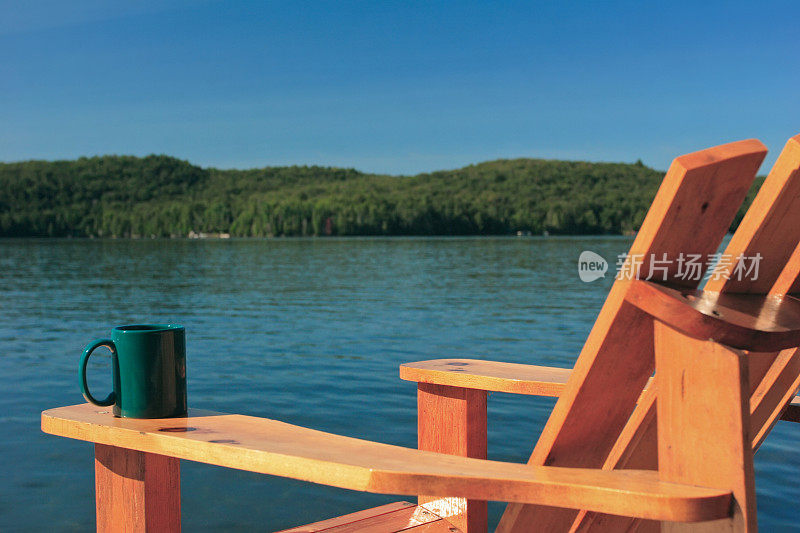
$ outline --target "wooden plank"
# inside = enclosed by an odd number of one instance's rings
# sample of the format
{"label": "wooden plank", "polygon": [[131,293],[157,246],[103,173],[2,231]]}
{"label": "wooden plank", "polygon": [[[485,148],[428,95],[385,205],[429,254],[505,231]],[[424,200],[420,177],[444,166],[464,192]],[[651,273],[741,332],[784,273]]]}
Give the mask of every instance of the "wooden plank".
{"label": "wooden plank", "polygon": [[443,522],[441,518],[420,506],[414,506],[392,512],[384,515],[366,518],[349,524],[345,524],[325,530],[328,533],[389,533],[408,530],[420,526]]}
{"label": "wooden plank", "polygon": [[693,338],[702,339],[713,339],[719,343],[740,349],[762,352],[775,351],[800,346],[800,301],[790,296],[718,293],[706,291],[679,290],[651,281],[633,280],[626,295],[626,300],[650,315]]}
{"label": "wooden plank", "polygon": [[775,361],[776,356],[776,352],[757,352],[749,351],[747,360],[748,364],[748,374],[750,378],[750,392],[751,396],[755,393],[760,383],[769,372]]}
{"label": "wooden plank", "polygon": [[733,491],[735,502],[732,518],[696,526],[664,523],[661,531],[757,531],[753,453],[749,431],[749,386],[747,373],[746,354],[711,341],[693,339],[658,321],[655,326],[655,335],[658,399],[657,407],[659,476],[663,481],[714,486]]}
{"label": "wooden plank", "polygon": [[178,459],[153,453],[131,450],[103,444],[95,444],[96,515],[98,532],[179,532],[181,528],[180,519],[180,468]]}
{"label": "wooden plank", "polygon": [[368,519],[357,523],[339,527],[328,530],[331,533],[389,533],[403,531],[417,527],[439,523],[443,523],[443,520],[421,507],[417,507],[412,510],[394,512],[385,516]]}
{"label": "wooden plank", "polygon": [[800,384],[800,352],[796,349],[791,350],[785,350],[778,355],[767,373],[759,383],[750,400],[750,416],[752,443],[753,449],[757,449],[771,429],[785,411],[787,406],[791,401]]}
{"label": "wooden plank", "polygon": [[[800,268],[800,244],[798,244],[775,283],[770,293],[776,295],[791,294],[796,295],[800,295]],[[800,176],[797,180],[800,181]]]}
{"label": "wooden plank", "polygon": [[409,528],[403,531],[406,533],[458,533],[459,531],[456,527],[450,524],[445,520],[438,521]]}
{"label": "wooden plank", "polygon": [[[492,391],[527,395],[548,396],[558,397],[563,391],[572,369],[469,359],[442,359],[407,363],[400,367],[413,370],[405,370],[404,379],[423,383],[442,384]],[[758,377],[758,381],[750,384],[754,392],[760,381],[769,370],[775,359],[775,354],[771,352],[764,353],[750,352],[748,355],[749,373]],[[795,421],[800,417],[800,404],[790,403],[781,414],[780,420]],[[450,371],[438,369],[448,368],[449,362],[464,362],[464,371],[451,375]],[[612,450],[611,455],[622,452],[622,450],[613,451],[620,445],[618,441]],[[632,416],[644,419],[648,417],[646,412]],[[503,377],[509,373],[518,377]],[[796,396],[794,402],[800,401],[800,396]],[[650,379],[644,390],[649,387]]]}
{"label": "wooden plank", "polygon": [[486,391],[422,383],[418,387],[418,449],[466,457],[485,459],[487,455]]}
{"label": "wooden plank", "polygon": [[263,418],[192,410],[186,418],[163,419],[139,419],[119,418],[88,403],[48,410],[42,413],[42,429],[47,433],[179,458],[361,491],[392,494],[427,494],[446,497],[533,503],[649,518],[684,521],[709,520],[727,515],[731,495],[727,491],[659,482],[655,473],[635,470],[607,472],[593,469],[541,467],[461,457],[400,447],[330,434]]}
{"label": "wooden plank", "polygon": [[761,254],[758,278],[754,280],[747,277],[732,276],[733,264],[721,262],[716,269],[716,274],[706,284],[705,289],[714,292],[748,293],[753,294],[785,294],[790,292],[784,285],[789,285],[797,279],[798,269],[794,267],[781,283],[776,283],[800,241],[800,144],[800,134],[789,139],[728,245],[724,254],[736,259],[741,256],[750,257]]}
{"label": "wooden plank", "polygon": [[314,533],[331,529],[339,526],[351,524],[363,520],[380,516],[397,511],[416,507],[416,505],[405,501],[400,501],[348,514],[280,531],[275,533]]}
{"label": "wooden plank", "polygon": [[331,533],[392,533],[400,531],[419,533],[462,533],[457,527],[431,512],[423,508],[408,502],[398,502],[377,507],[282,531],[277,533],[316,533],[320,532]]}
{"label": "wooden plank", "polygon": [[631,417],[628,421],[602,467],[606,470],[625,468],[630,469],[657,470],[658,466],[657,457],[634,453],[637,449],[646,448],[650,445],[655,445],[657,441],[657,435],[655,423],[656,418],[657,388],[651,387],[644,391]]}
{"label": "wooden plank", "polygon": [[[637,400],[654,369],[652,322],[649,317],[624,300],[630,281],[616,280],[577,361],[573,372],[547,423],[530,459],[530,464],[590,467],[601,467],[635,407]],[[677,158],[670,167],[629,253],[628,267],[641,256],[641,271],[648,275],[652,257],[673,257],[666,274],[667,280],[694,289],[698,281],[679,279],[675,260],[680,253],[707,256],[716,251],[736,211],[742,202],[766,153],[765,147],[756,139],[724,145]],[[535,522],[541,530],[557,531],[569,529],[577,513],[531,506],[509,505],[498,528],[500,532],[523,531]]]}
{"label": "wooden plank", "polygon": [[[631,417],[625,426],[602,467],[604,470],[625,469],[634,469],[657,470],[658,466],[657,449],[657,433],[656,414],[657,388],[652,386],[644,391]],[[646,521],[627,517],[590,512],[582,510],[574,520],[570,531],[638,531],[642,532],[651,530],[660,531],[660,522]],[[633,528],[635,523],[639,529]]]}
{"label": "wooden plank", "polygon": [[470,359],[438,359],[400,364],[400,378],[409,381],[498,392],[555,397],[559,396],[571,373],[570,369]]}
{"label": "wooden plank", "polygon": [[[418,449],[459,456],[486,459],[487,455],[487,418],[486,391],[424,383],[419,383],[418,388]],[[447,520],[466,533],[485,533],[488,527],[487,501],[419,495],[419,504]]]}

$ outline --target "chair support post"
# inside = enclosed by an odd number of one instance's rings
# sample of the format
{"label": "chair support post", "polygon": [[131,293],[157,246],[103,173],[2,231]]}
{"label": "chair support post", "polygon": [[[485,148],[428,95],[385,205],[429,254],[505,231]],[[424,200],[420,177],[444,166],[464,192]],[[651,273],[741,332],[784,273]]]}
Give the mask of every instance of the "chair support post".
{"label": "chair support post", "polygon": [[[474,458],[487,459],[487,423],[486,390],[481,390],[424,383],[418,383],[418,449]],[[443,498],[419,495],[419,504],[450,522],[465,533],[485,533],[487,529],[487,501],[469,500],[461,498]]]}
{"label": "chair support post", "polygon": [[661,531],[686,532],[727,531],[753,533],[757,531],[753,452],[750,435],[749,382],[746,354],[713,341],[691,338],[659,321],[655,321],[655,343],[657,403],[658,463],[660,480],[731,490],[734,496],[734,506],[731,518],[695,524],[663,523]]}
{"label": "chair support post", "polygon": [[105,533],[114,531],[145,532],[180,532],[180,461],[176,458],[95,443],[95,468],[97,531]]}

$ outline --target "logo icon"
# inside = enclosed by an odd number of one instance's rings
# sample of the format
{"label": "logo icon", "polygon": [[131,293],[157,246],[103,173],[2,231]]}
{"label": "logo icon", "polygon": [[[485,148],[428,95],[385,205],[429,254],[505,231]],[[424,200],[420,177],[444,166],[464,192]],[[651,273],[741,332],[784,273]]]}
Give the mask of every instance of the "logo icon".
{"label": "logo icon", "polygon": [[603,257],[591,251],[583,251],[580,255],[578,261],[578,274],[581,280],[588,283],[600,278],[604,278],[608,268],[608,263]]}

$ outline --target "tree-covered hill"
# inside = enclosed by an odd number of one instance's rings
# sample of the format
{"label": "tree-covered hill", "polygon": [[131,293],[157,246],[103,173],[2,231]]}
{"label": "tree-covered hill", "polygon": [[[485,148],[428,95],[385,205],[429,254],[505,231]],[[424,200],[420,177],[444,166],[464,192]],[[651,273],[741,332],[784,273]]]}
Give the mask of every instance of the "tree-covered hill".
{"label": "tree-covered hill", "polygon": [[616,234],[634,231],[638,228],[664,174],[640,164],[597,163],[526,159],[491,161],[459,169],[403,177],[367,174],[351,169],[297,166],[241,170],[204,169],[169,156],[102,156],[71,161],[0,163],[0,236],[184,237],[191,233],[229,233],[233,236],[512,234],[518,232],[562,234]]}

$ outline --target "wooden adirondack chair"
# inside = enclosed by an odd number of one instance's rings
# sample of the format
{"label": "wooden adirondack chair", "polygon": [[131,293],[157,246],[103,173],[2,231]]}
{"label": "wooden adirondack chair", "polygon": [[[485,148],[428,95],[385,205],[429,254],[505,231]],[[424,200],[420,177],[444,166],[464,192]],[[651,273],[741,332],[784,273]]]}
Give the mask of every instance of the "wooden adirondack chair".
{"label": "wooden adirondack chair", "polygon": [[[704,292],[696,291],[697,282],[682,280],[673,266],[668,266],[659,282],[624,278],[616,281],[573,371],[470,360],[440,360],[402,365],[400,377],[418,382],[419,450],[342,437],[261,418],[191,410],[187,418],[151,420],[122,419],[87,403],[42,412],[42,429],[48,433],[95,442],[98,530],[175,531],[180,529],[179,458],[371,492],[420,496],[420,506],[402,502],[298,528],[291,531],[486,531],[486,499],[511,502],[498,529],[503,531],[646,530],[654,527],[756,531],[752,453],[778,418],[800,421],[800,402],[790,402],[800,382],[800,301],[782,295],[800,291],[800,135],[790,140],[726,251],[735,257],[763,255],[758,280],[710,280]],[[664,255],[715,253],[767,150],[756,140],[733,143],[680,157],[672,164],[629,254],[631,266],[642,256],[640,272],[647,272]],[[560,397],[527,465],[486,461],[486,390]],[[734,265],[719,265],[720,274],[733,271]]]}
{"label": "wooden adirondack chair", "polygon": [[[661,480],[728,488],[735,494],[736,514],[727,520],[738,531],[756,531],[753,453],[782,414],[787,421],[800,419],[800,398],[792,399],[800,384],[800,354],[795,339],[771,345],[781,333],[798,329],[798,317],[782,303],[796,303],[783,295],[800,291],[800,135],[789,140],[723,255],[732,258],[762,256],[757,280],[731,278],[735,263],[720,264],[702,292],[695,291],[698,281],[679,278],[674,261],[665,273],[659,270],[660,283],[624,279],[616,281],[573,371],[472,360],[439,360],[403,365],[400,377],[418,382],[421,397],[442,386],[477,392],[485,390],[560,397],[528,463],[533,465],[658,470]],[[648,274],[651,259],[693,253],[705,256],[715,251],[760,159],[754,143],[747,140],[680,157],[672,165],[627,258],[642,257],[641,276]],[[526,531],[532,523],[540,531],[648,531],[661,528],[658,523],[565,508],[511,504],[503,516],[497,531]],[[481,502],[463,502],[463,514],[481,523],[484,510]],[[720,522],[690,530],[719,530]],[[655,369],[655,385],[643,390]]]}

